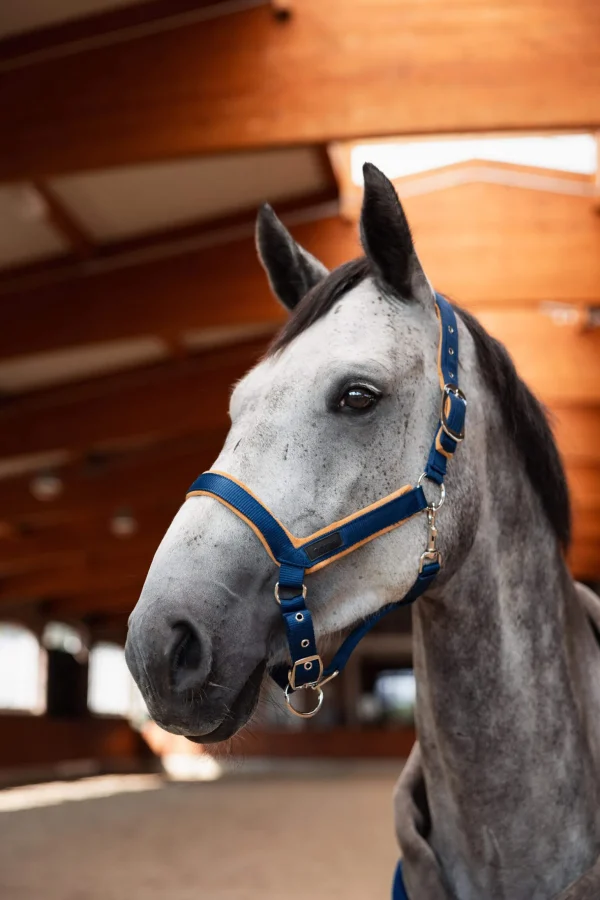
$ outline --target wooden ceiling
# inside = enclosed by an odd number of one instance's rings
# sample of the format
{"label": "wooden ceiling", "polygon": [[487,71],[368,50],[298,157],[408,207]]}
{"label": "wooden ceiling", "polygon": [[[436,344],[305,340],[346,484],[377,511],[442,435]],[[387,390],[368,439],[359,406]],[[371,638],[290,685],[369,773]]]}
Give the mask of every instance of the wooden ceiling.
{"label": "wooden ceiling", "polygon": [[599,123],[600,62],[596,43],[600,32],[600,9],[596,0],[519,0],[464,0],[458,7],[443,0],[350,0],[307,0],[291,5],[291,17],[273,16],[273,4],[180,0],[162,1],[144,5],[94,18],[92,26],[56,27],[38,39],[15,38],[5,47],[0,88],[0,179],[16,179],[181,156],[389,134],[476,130],[597,127]]}
{"label": "wooden ceiling", "polygon": [[[332,139],[497,129],[591,129],[599,127],[600,62],[597,54],[600,14],[597,2],[467,0],[458,11],[441,0],[389,0],[291,4],[248,2],[153,0],[0,40],[0,182],[28,184],[44,201],[44,214],[67,249],[52,259],[0,270],[0,467],[17,473],[0,479],[0,607],[6,615],[123,620],[134,604],[155,549],[193,476],[213,462],[226,432],[228,387],[249,368],[282,318],[255,257],[252,206],[138,236],[99,241],[52,180],[98,170],[246,150],[268,153],[281,146],[310,148],[322,162],[322,185],[277,205],[298,240],[331,267],[357,255],[357,192],[329,165],[326,144]],[[475,313],[494,335],[505,341],[525,379],[548,406],[566,464],[575,510],[572,568],[579,577],[600,580],[600,337],[592,312],[600,306],[600,221],[594,178],[520,168],[472,162],[455,166],[428,185],[421,176],[397,180],[426,270],[436,287]],[[90,377],[81,357],[129,351],[150,339],[157,353]],[[33,475],[56,458],[63,492],[43,503],[30,492]],[[108,525],[124,509],[134,516],[138,529],[128,538],[114,537]]]}

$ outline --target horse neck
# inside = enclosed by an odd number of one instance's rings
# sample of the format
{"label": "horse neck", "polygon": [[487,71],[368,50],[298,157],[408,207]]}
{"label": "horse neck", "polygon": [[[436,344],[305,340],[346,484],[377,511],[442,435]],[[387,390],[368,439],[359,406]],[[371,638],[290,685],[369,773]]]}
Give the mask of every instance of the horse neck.
{"label": "horse neck", "polygon": [[511,440],[488,440],[488,477],[475,542],[459,569],[433,597],[423,598],[414,607],[414,652],[418,702],[417,725],[431,820],[430,842],[457,897],[520,900],[551,897],[589,866],[597,853],[600,835],[597,776],[600,761],[590,746],[589,719],[600,710],[585,708],[585,663],[595,660],[592,633],[581,609],[555,537]]}

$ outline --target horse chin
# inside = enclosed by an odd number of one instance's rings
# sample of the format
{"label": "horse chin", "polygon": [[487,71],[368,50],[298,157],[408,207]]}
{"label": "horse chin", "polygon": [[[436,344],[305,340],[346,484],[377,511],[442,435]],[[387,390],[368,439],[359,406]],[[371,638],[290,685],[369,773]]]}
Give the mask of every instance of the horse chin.
{"label": "horse chin", "polygon": [[221,723],[214,729],[206,734],[196,735],[187,735],[189,741],[201,744],[212,744],[228,740],[246,725],[256,708],[266,665],[263,660],[254,670],[225,715]]}

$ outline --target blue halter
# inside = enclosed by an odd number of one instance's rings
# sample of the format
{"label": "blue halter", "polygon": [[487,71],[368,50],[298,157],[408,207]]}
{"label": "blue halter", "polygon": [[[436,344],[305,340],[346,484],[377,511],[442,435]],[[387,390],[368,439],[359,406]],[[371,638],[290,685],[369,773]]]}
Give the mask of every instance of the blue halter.
{"label": "blue halter", "polygon": [[[211,496],[230,509],[253,530],[274,562],[280,566],[274,595],[280,606],[292,665],[275,666],[269,673],[284,691],[289,706],[298,716],[307,717],[316,714],[323,701],[322,686],[341,672],[358,643],[386,613],[414,602],[431,584],[441,568],[441,557],[436,545],[435,517],[445,498],[444,478],[448,461],[464,436],[466,398],[458,386],[458,332],[455,314],[450,304],[440,294],[436,294],[436,310],[440,327],[438,369],[442,398],[439,422],[426,466],[415,488],[406,486],[371,505],[303,539],[294,537],[250,490],[230,475],[210,470],[199,476],[190,488],[187,497]],[[413,516],[427,510],[429,528],[427,548],[421,556],[418,576],[406,596],[369,616],[348,635],[329,664],[325,667],[318,653],[311,614],[305,603],[307,590],[303,578],[353,551],[367,542],[401,525]],[[308,687],[318,692],[317,706],[309,712],[300,712],[291,705],[290,693]],[[429,504],[421,485],[426,477],[441,488],[438,504]]]}

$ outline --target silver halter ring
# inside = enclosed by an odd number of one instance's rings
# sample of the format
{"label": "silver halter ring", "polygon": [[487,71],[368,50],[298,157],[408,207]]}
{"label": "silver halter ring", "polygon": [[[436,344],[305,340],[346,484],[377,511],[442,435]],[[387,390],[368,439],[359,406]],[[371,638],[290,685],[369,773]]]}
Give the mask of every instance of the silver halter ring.
{"label": "silver halter ring", "polygon": [[[428,500],[428,509],[435,513],[441,508],[444,503],[446,496],[446,492],[444,483],[442,481],[441,485],[437,485],[440,489],[440,496],[439,500],[437,504],[431,503]],[[424,479],[427,478],[432,481],[434,480],[428,478],[427,472],[423,472],[418,479],[417,486],[420,487]],[[437,484],[437,481],[432,483]]]}
{"label": "silver halter ring", "polygon": [[310,689],[318,693],[317,705],[312,710],[305,712],[300,711],[292,706],[290,694],[291,687],[288,683],[284,691],[285,699],[288,706],[292,713],[301,718],[310,718],[316,715],[322,705],[324,697],[323,690],[318,686],[310,687]]}
{"label": "silver halter ring", "polygon": [[[281,599],[279,594],[279,590],[280,586],[278,581],[274,588],[274,596],[278,604],[281,605]],[[306,599],[307,593],[307,587],[303,583],[302,588],[302,594],[303,600]]]}

